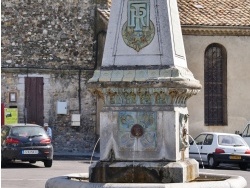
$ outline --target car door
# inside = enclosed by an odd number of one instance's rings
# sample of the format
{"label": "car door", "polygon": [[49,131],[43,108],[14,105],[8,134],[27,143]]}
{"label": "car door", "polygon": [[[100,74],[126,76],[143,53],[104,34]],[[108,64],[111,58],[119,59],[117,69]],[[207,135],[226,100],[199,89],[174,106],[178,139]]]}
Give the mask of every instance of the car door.
{"label": "car door", "polygon": [[191,142],[190,144],[189,155],[190,153],[190,158],[193,158],[200,162],[206,162],[207,160],[207,155],[213,151],[213,146],[212,148],[213,142],[213,138],[215,137],[211,134],[210,134],[205,133],[201,134],[193,140],[196,142]]}
{"label": "car door", "polygon": [[213,153],[215,150],[215,146],[213,146],[214,135],[212,134],[206,134],[204,141],[200,147],[200,150],[202,161],[206,163],[208,159],[207,156],[208,158],[208,154]]}
{"label": "car door", "polygon": [[201,149],[204,141],[206,137],[206,134],[201,134],[198,136],[190,142],[189,153],[189,157],[192,158],[196,159],[197,161],[201,162]]}

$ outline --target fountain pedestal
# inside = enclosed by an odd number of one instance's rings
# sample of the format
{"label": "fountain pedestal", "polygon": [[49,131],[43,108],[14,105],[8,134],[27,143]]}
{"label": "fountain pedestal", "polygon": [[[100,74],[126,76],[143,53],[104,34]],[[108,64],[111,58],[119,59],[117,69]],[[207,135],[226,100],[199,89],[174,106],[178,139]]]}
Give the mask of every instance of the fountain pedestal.
{"label": "fountain pedestal", "polygon": [[[185,136],[188,129],[188,111],[186,105],[186,99],[197,93],[198,89],[194,87],[194,81],[187,81],[177,73],[179,77],[171,78],[179,81],[153,80],[135,81],[126,87],[122,87],[128,83],[122,82],[112,85],[112,82],[107,82],[101,83],[103,87],[93,89],[95,93],[98,93],[100,97],[104,99],[104,106],[100,115],[101,120],[100,131],[100,161],[90,167],[90,182],[98,182],[102,183],[113,182],[155,183],[186,182],[190,181],[198,177],[198,163],[194,160],[188,158],[188,141]],[[172,72],[177,70],[172,68]]]}
{"label": "fountain pedestal", "polygon": [[173,0],[126,0],[112,2],[111,12],[101,69],[95,71],[94,76],[88,81],[88,87],[104,101],[104,105],[100,115],[100,160],[97,164],[90,167],[90,182],[146,182],[150,183],[157,182],[186,182],[195,179],[198,175],[198,163],[188,159],[188,140],[187,136],[188,128],[188,110],[186,104],[187,99],[198,93],[201,87],[200,83],[193,76],[187,65],[180,24],[177,3]]}

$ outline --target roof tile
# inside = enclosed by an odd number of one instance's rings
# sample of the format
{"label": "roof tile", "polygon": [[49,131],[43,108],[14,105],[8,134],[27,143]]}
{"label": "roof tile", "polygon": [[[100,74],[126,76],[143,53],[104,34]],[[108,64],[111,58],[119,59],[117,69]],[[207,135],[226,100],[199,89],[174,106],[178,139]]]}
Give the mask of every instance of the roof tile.
{"label": "roof tile", "polygon": [[182,25],[197,25],[218,26],[250,26],[250,0],[177,0],[180,14],[180,20]]}
{"label": "roof tile", "polygon": [[[180,20],[182,25],[193,25],[214,26],[237,26],[250,27],[250,0],[177,0],[179,9],[180,16]],[[99,9],[99,12],[108,20],[110,15],[110,10],[103,10]],[[111,0],[109,0],[109,6],[111,6]]]}

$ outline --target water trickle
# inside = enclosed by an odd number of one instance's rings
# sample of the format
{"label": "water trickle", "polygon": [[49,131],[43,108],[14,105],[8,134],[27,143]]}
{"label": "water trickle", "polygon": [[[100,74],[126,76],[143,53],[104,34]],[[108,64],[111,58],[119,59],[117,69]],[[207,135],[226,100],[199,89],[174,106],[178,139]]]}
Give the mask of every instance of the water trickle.
{"label": "water trickle", "polygon": [[137,146],[137,138],[135,138],[133,150],[132,154],[133,152],[132,162],[133,166],[132,171],[132,184],[134,182],[134,178],[135,168],[135,159],[134,161],[135,157],[135,154]]}
{"label": "water trickle", "polygon": [[100,140],[100,137],[99,137],[94,147],[91,157],[90,164],[92,164],[92,161],[95,150],[97,145]]}
{"label": "water trickle", "polygon": [[195,144],[198,151],[201,162],[203,169],[205,169],[204,166],[204,165],[200,152],[199,148],[194,139],[191,135],[188,134],[188,135],[192,140],[194,144]]}

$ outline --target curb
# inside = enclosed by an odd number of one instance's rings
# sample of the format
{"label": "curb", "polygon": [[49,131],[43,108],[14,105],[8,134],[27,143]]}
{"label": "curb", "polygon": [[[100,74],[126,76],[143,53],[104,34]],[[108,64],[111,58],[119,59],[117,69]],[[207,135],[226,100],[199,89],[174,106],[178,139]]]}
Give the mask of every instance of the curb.
{"label": "curb", "polygon": [[55,153],[57,154],[54,153],[53,158],[55,160],[91,160],[91,157],[93,161],[94,160],[99,160],[99,158],[100,158],[98,153],[95,153],[93,156],[93,158],[92,155],[93,154],[73,154],[75,153],[70,154],[72,153],[68,154],[70,153],[64,154],[59,154]]}

